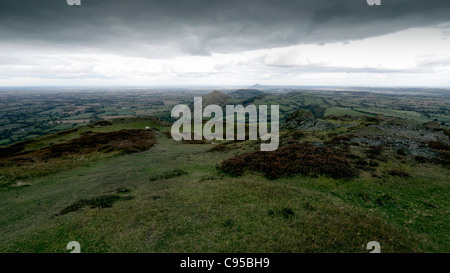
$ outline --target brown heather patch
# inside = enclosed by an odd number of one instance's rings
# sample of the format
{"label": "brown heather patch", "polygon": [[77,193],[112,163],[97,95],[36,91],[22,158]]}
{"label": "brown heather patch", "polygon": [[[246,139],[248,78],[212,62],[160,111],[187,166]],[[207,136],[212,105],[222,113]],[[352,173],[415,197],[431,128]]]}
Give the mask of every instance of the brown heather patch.
{"label": "brown heather patch", "polygon": [[443,129],[444,134],[450,138],[450,131],[449,130]]}
{"label": "brown heather patch", "polygon": [[334,149],[326,147],[318,147],[311,144],[295,144],[280,148],[275,151],[269,152],[262,152],[260,151],[242,154],[224,161],[220,164],[219,168],[230,175],[239,176],[243,174],[245,170],[263,172],[268,179],[276,179],[284,176],[286,177],[298,174],[307,175],[316,175],[320,174],[327,175],[334,178],[351,178],[357,176],[357,172],[345,157],[341,155]]}
{"label": "brown heather patch", "polygon": [[1,158],[5,158],[10,157],[20,152],[25,149],[26,145],[33,142],[33,140],[27,140],[2,148],[0,148],[0,161],[1,159]]}
{"label": "brown heather patch", "polygon": [[430,141],[425,143],[432,149],[435,150],[438,156],[433,160],[434,163],[441,164],[445,166],[450,166],[450,145],[441,142],[435,141]]}
{"label": "brown heather patch", "polygon": [[84,134],[77,138],[61,144],[55,144],[48,147],[37,150],[30,151],[19,153],[15,151],[23,150],[18,147],[11,146],[0,150],[4,161],[12,161],[19,165],[25,163],[41,161],[46,161],[50,159],[65,157],[84,155],[96,152],[109,152],[118,151],[125,154],[137,152],[146,150],[152,147],[155,143],[155,139],[153,133],[149,131],[134,129],[127,130],[123,130],[104,133],[102,132],[96,133]]}
{"label": "brown heather patch", "polygon": [[432,149],[439,150],[450,151],[450,145],[437,141],[430,141],[425,143]]}
{"label": "brown heather patch", "polygon": [[430,160],[425,157],[421,156],[414,156],[415,161],[419,163],[426,163],[430,161]]}
{"label": "brown heather patch", "polygon": [[334,136],[331,140],[325,142],[325,144],[330,145],[337,145],[343,143],[349,142],[350,141],[352,136],[350,135],[342,135],[338,136]]}
{"label": "brown heather patch", "polygon": [[112,125],[112,123],[108,121],[104,120],[100,120],[102,121],[99,121],[93,124],[87,125],[92,128],[95,127],[99,127],[108,126]]}
{"label": "brown heather patch", "polygon": [[397,169],[393,169],[389,171],[389,173],[391,176],[395,176],[399,177],[406,178],[410,177],[410,174],[402,170]]}
{"label": "brown heather patch", "polygon": [[441,164],[448,167],[449,165],[450,167],[450,151],[446,150],[439,150],[438,153],[438,157],[436,161]]}
{"label": "brown heather patch", "polygon": [[383,145],[378,145],[380,146],[371,146],[366,152],[367,156],[372,159],[378,158],[382,153],[383,149]]}
{"label": "brown heather patch", "polygon": [[146,150],[150,148],[156,143],[152,131],[131,129],[133,130],[123,130],[105,133],[86,133],[77,138],[61,144],[53,144],[47,147],[37,150],[21,152],[24,148],[25,143],[20,143],[0,150],[0,187],[12,185],[15,182],[44,176],[81,166],[93,160],[113,155],[112,152],[124,154],[137,152]]}

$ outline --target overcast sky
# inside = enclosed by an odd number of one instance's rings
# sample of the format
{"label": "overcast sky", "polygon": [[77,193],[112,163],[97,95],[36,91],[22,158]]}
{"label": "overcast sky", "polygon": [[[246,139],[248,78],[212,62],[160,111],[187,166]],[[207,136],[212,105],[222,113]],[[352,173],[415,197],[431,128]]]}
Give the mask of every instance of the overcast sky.
{"label": "overcast sky", "polygon": [[248,85],[256,84],[277,85],[406,86],[450,87],[450,0],[382,0],[382,6],[369,6],[365,0],[132,0],[81,0],[82,6],[69,6],[65,0],[0,0],[0,86],[67,85]]}

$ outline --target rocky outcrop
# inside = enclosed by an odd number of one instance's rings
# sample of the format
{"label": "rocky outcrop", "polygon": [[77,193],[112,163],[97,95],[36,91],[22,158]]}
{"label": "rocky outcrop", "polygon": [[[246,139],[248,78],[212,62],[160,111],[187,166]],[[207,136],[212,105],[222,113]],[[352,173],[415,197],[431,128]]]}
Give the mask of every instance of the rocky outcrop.
{"label": "rocky outcrop", "polygon": [[352,138],[350,142],[371,146],[389,146],[398,151],[403,151],[406,155],[415,156],[419,156],[427,158],[433,158],[436,156],[436,152],[427,145],[428,142],[437,142],[446,144],[450,144],[450,140],[441,127],[435,124],[431,127],[427,124],[420,126],[406,124],[396,119],[394,123],[392,120],[388,120],[376,125],[371,125],[367,126],[373,131],[370,133],[359,132],[358,135]]}
{"label": "rocky outcrop", "polygon": [[286,119],[286,125],[283,127],[286,129],[293,129],[309,131],[315,131],[328,130],[339,127],[339,125],[329,122],[325,120],[321,120],[315,119],[311,112],[307,111],[303,109],[299,109],[291,115]]}

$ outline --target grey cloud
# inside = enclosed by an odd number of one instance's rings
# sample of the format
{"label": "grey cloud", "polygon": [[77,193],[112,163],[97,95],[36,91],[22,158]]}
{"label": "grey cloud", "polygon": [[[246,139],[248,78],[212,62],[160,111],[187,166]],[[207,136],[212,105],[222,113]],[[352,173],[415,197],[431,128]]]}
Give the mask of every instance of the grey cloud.
{"label": "grey cloud", "polygon": [[391,69],[387,68],[367,67],[351,67],[333,66],[325,64],[313,64],[295,65],[271,64],[265,62],[264,58],[258,60],[260,69],[266,69],[264,70],[282,74],[285,73],[292,73],[296,74],[309,73],[345,73],[349,74],[356,73],[368,73],[391,74],[411,74],[432,72],[434,67],[430,64],[429,66],[423,65],[419,65],[418,67],[406,69]]}
{"label": "grey cloud", "polygon": [[65,0],[0,0],[0,41],[32,45],[39,43],[68,50],[77,50],[83,47],[151,57],[183,54],[200,55],[207,55],[213,52],[233,52],[244,50],[276,47],[304,43],[324,43],[360,39],[389,33],[412,27],[427,26],[449,22],[450,0],[382,0],[382,6],[368,6],[365,0],[309,0],[305,1],[293,0],[171,0],[82,0],[82,6],[68,6]]}
{"label": "grey cloud", "polygon": [[450,57],[432,56],[427,56],[426,60],[424,60],[418,63],[418,66],[424,68],[432,68],[441,67],[450,66]]}
{"label": "grey cloud", "polygon": [[380,73],[385,74],[398,73],[402,74],[403,73],[409,73],[407,74],[416,73],[421,73],[432,72],[432,68],[424,67],[409,69],[383,69],[368,67],[364,68],[352,68],[348,67],[328,66],[309,65],[295,66],[279,66],[271,65],[271,67],[279,68],[278,70],[282,71],[284,69],[290,72],[303,73]]}

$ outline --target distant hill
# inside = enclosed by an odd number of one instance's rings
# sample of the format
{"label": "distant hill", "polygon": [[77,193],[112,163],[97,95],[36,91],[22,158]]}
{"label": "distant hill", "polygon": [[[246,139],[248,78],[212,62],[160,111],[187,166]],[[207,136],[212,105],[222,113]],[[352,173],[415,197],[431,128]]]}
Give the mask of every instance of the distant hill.
{"label": "distant hill", "polygon": [[266,93],[257,89],[240,89],[233,92],[229,93],[230,97],[235,98],[240,98],[245,99],[253,97],[261,96],[266,94]]}
{"label": "distant hill", "polygon": [[[213,104],[221,106],[224,106],[229,98],[230,97],[222,92],[216,90],[202,97],[203,99],[202,107],[204,108],[209,105]],[[189,105],[189,109],[190,107],[192,111],[194,107],[194,102]]]}
{"label": "distant hill", "polygon": [[[214,91],[202,97],[203,98],[202,103],[202,111],[207,106],[212,104],[219,105],[220,107],[224,106],[229,98],[227,95],[219,91],[215,90]],[[193,115],[194,113],[194,102],[192,102],[189,106],[192,112]]]}
{"label": "distant hill", "polygon": [[212,92],[203,97],[203,107],[213,104],[216,104],[221,106],[226,104],[226,102],[228,99],[230,97],[222,92],[216,90]]}

